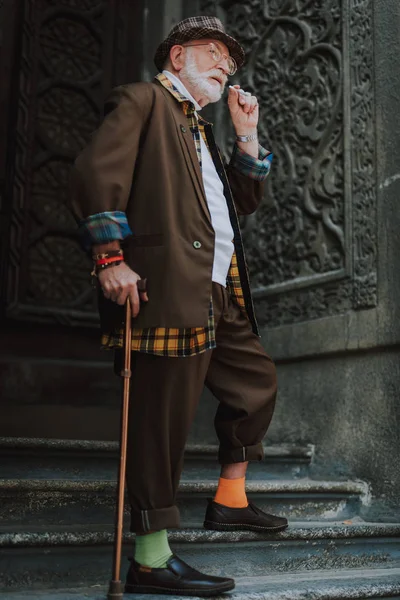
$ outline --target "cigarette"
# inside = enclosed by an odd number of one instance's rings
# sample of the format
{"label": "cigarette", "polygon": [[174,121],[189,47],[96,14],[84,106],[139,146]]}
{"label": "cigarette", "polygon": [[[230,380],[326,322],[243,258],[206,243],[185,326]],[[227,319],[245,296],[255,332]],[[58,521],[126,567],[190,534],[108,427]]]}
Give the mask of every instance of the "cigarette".
{"label": "cigarette", "polygon": [[237,90],[237,89],[230,85],[229,88],[235,89],[238,93],[248,96],[251,96],[251,93],[249,92],[247,92],[242,89],[241,88]]}
{"label": "cigarette", "polygon": [[246,92],[245,91],[241,89],[237,90],[234,86],[230,85],[229,84],[229,88],[235,89],[238,92],[242,94],[246,94]]}

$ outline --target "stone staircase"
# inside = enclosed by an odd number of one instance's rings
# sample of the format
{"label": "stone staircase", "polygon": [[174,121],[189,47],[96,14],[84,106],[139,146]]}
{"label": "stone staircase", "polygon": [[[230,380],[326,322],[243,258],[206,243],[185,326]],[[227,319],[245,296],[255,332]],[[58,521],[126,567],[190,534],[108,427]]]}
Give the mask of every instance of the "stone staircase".
{"label": "stone staircase", "polygon": [[[216,532],[203,530],[202,524],[207,498],[214,493],[219,473],[215,446],[188,446],[179,495],[183,529],[170,531],[171,548],[192,565],[209,573],[235,577],[237,585],[231,596],[235,600],[287,600],[310,599],[321,600],[377,598],[400,598],[400,523],[371,523],[362,518],[371,502],[368,485],[359,481],[330,481],[312,478],[313,446],[281,445],[265,447],[265,461],[250,464],[247,485],[248,494],[262,509],[289,517],[290,526],[286,531],[272,535],[243,532]],[[116,473],[118,456],[117,444],[110,442],[1,438],[0,443],[0,599],[64,600],[86,598],[105,598],[110,577]],[[125,557],[132,553],[133,536],[126,527],[123,552]],[[122,579],[128,563],[124,559]]]}

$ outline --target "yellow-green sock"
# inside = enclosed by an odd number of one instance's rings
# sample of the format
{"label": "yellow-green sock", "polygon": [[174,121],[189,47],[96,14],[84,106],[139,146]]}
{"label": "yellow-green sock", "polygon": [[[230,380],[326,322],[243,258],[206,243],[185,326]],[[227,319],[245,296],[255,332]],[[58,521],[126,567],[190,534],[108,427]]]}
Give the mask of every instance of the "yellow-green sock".
{"label": "yellow-green sock", "polygon": [[173,554],[169,546],[167,533],[166,529],[143,535],[136,535],[134,559],[139,564],[153,568],[166,568],[167,565],[167,561]]}

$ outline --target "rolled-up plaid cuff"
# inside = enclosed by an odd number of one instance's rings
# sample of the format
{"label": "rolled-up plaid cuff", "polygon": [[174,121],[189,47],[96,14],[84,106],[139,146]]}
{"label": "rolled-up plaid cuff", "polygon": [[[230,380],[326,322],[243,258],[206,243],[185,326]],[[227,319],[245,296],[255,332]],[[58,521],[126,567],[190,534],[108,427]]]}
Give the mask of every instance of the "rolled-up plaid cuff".
{"label": "rolled-up plaid cuff", "polygon": [[132,235],[125,213],[120,211],[112,211],[108,212],[96,213],[79,222],[79,230],[83,247],[88,251],[94,244],[104,244],[116,240],[122,240],[131,235]]}
{"label": "rolled-up plaid cuff", "polygon": [[263,181],[269,174],[273,157],[273,153],[268,151],[259,144],[259,158],[254,158],[242,150],[235,144],[230,162],[230,166],[238,170],[243,174],[258,181]]}

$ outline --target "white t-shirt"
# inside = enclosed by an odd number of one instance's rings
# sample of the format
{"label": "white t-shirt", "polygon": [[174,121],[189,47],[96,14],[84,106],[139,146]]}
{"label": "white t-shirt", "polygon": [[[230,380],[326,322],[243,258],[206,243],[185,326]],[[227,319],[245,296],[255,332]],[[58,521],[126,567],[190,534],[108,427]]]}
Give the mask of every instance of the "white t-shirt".
{"label": "white t-shirt", "polygon": [[[204,189],[213,227],[215,232],[215,247],[212,280],[226,287],[226,280],[234,249],[233,241],[234,233],[231,224],[222,182],[217,172],[209,151],[203,139],[202,135],[200,135],[201,152],[202,162],[202,174]],[[184,96],[194,103],[196,111],[202,110],[200,106],[194,99],[179,79],[173,74],[166,70],[162,72]]]}

